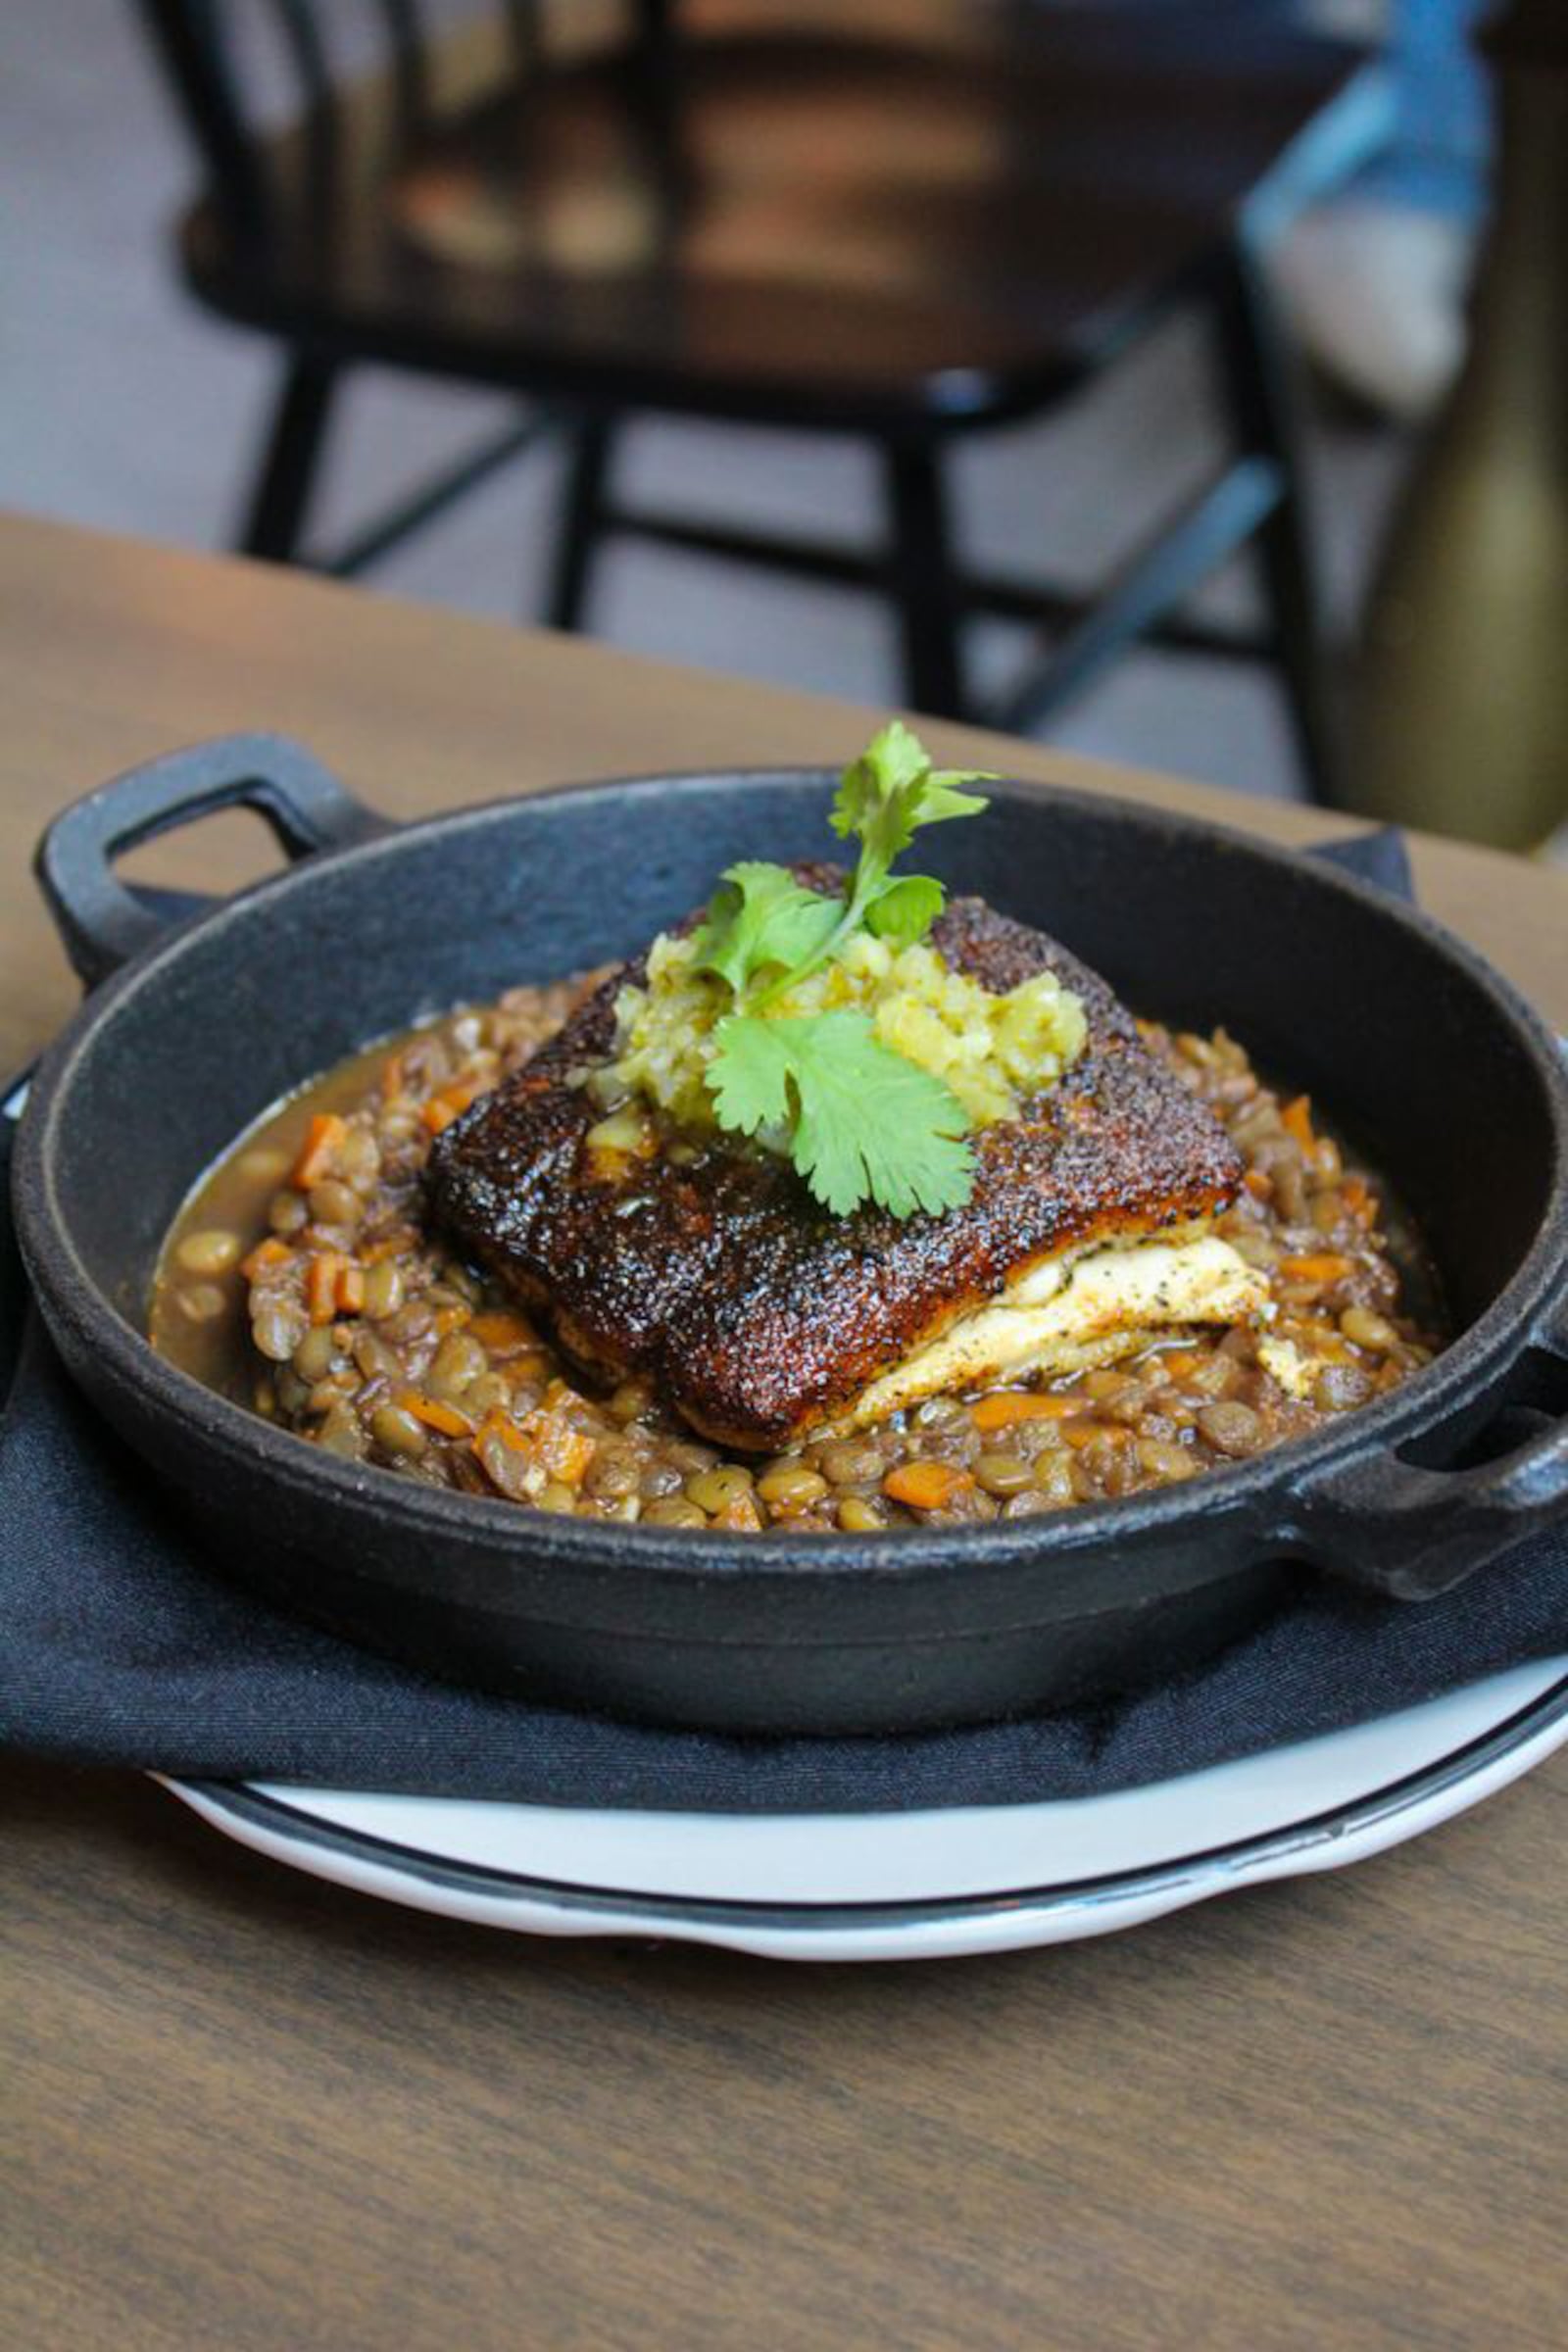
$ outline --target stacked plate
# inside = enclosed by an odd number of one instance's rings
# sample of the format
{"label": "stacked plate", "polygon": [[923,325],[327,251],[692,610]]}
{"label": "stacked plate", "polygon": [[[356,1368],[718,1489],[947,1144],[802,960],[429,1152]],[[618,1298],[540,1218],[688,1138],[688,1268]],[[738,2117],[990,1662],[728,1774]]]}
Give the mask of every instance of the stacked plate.
{"label": "stacked plate", "polygon": [[1568,1740],[1568,1656],[1538,1662],[1366,1725],[1134,1790],[1068,1802],[857,1815],[733,1815],[587,1810],[253,1785],[166,1784],[219,1829],[275,1859],[362,1891],[463,1920],[534,1934],[675,1938],[778,1958],[822,1961],[916,1959],[1008,1950],[1112,1933],[1244,1886],[1347,1865],[1432,1829],[1508,1784]]}

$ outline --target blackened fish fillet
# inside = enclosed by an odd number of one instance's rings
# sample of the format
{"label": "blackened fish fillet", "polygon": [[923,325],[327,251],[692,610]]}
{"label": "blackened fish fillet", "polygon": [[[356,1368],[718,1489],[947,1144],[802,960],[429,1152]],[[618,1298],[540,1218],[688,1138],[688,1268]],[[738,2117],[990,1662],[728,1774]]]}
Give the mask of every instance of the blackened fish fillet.
{"label": "blackened fish fillet", "polygon": [[[696,1153],[612,1162],[584,1145],[601,1109],[572,1074],[612,1054],[617,990],[644,977],[639,963],[612,975],[527,1065],[438,1136],[428,1164],[428,1200],[437,1222],[522,1303],[546,1316],[569,1353],[606,1377],[645,1373],[666,1402],[707,1437],[744,1449],[777,1450],[816,1424],[841,1418],[867,1389],[1006,1291],[1025,1271],[1099,1244],[1141,1241],[1199,1225],[1236,1195],[1243,1165],[1213,1116],[1141,1043],[1133,1020],[1105,984],[1055,942],[969,898],[947,906],[929,937],[947,964],[1002,995],[1048,968],[1082,1001],[1089,1028],[1085,1053],[1058,1083],[1025,1104],[1020,1118],[976,1133],[974,1190],[962,1208],[902,1221],[873,1206],[840,1218],[819,1207],[790,1165],[734,1137],[685,1138]],[[817,887],[832,888],[831,869],[801,869]]]}

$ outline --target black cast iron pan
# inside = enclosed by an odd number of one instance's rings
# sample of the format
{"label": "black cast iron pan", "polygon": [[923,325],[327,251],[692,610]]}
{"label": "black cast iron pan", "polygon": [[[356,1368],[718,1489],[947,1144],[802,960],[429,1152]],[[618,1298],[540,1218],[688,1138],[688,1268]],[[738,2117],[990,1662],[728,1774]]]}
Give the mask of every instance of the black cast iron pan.
{"label": "black cast iron pan", "polygon": [[[1437,1258],[1460,1335],[1436,1364],[1390,1397],[1305,1441],[1177,1488],[1021,1523],[841,1537],[734,1537],[561,1519],[434,1490],[327,1455],[206,1391],[153,1354],[141,1330],[160,1241],[194,1178],[267,1103],[354,1050],[426,1012],[628,953],[707,894],[718,869],[740,856],[791,858],[818,851],[833,779],[818,771],[669,776],[577,788],[393,829],[353,799],[297,746],[260,735],[196,747],[122,777],[62,814],[40,847],[41,881],[90,997],[35,1078],[16,1159],[18,1232],[43,1313],[75,1381],[210,1532],[214,1560],[288,1607],[441,1674],[652,1719],[733,1730],[845,1732],[978,1720],[1167,1674],[1273,1607],[1298,1578],[1323,1573],[1405,1601],[1443,1592],[1568,1506],[1568,1090],[1553,1038],[1493,970],[1432,923],[1342,874],[1215,827],[1110,801],[1002,783],[984,819],[935,837],[945,879],[1062,937],[1141,1009],[1183,1023],[1229,1022],[1263,1064],[1318,1097],[1412,1204]],[[294,865],[170,933],[112,872],[115,856],[151,835],[236,802],[268,816]]]}

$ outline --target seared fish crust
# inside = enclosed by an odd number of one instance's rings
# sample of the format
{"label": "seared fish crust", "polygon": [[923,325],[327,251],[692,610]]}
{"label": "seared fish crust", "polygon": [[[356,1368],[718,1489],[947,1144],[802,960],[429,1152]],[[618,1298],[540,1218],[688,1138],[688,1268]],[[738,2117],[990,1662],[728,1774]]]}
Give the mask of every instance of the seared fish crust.
{"label": "seared fish crust", "polygon": [[[542,1312],[571,1354],[607,1378],[646,1374],[667,1403],[711,1441],[743,1449],[778,1450],[811,1427],[845,1414],[859,1393],[1042,1261],[1102,1243],[1129,1242],[1200,1223],[1236,1196],[1243,1164],[1210,1112],[1142,1046],[1133,1021],[1106,984],[1053,940],[967,898],[947,906],[929,937],[948,964],[1002,995],[1049,967],[1083,1003],[1090,1033],[1085,1053],[1056,1085],[1027,1103],[1020,1118],[976,1132],[974,1191],[963,1208],[901,1221],[871,1206],[840,1219],[819,1208],[789,1164],[730,1135],[683,1139],[695,1155],[618,1160],[610,1168],[583,1141],[603,1112],[572,1074],[611,1055],[618,989],[644,977],[640,962],[610,977],[530,1062],[435,1139],[426,1181],[435,1219],[527,1307]],[[834,888],[832,868],[798,868],[813,887]]]}

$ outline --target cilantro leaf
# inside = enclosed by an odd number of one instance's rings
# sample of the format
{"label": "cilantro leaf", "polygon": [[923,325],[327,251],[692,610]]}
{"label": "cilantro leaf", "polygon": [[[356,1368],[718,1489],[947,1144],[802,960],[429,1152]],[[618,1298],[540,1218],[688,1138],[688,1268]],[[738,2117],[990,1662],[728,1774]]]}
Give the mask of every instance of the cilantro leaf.
{"label": "cilantro leaf", "polygon": [[742,861],[727,868],[696,937],[697,968],[713,970],[726,980],[738,999],[758,972],[775,965],[792,971],[826,947],[844,912],[842,903],[804,888],[785,867],[765,861]]}
{"label": "cilantro leaf", "polygon": [[934,770],[919,739],[902,721],[894,720],[878,732],[864,753],[844,770],[830,821],[842,838],[857,836],[861,844],[844,927],[851,930],[865,920],[874,931],[880,927],[869,918],[879,903],[895,892],[904,893],[900,912],[890,919],[887,934],[912,945],[940,908],[940,895],[932,905],[927,891],[928,913],[919,928],[911,927],[916,901],[904,881],[890,882],[890,867],[920,826],[976,813],[987,806],[984,797],[960,788],[978,778],[963,771]]}
{"label": "cilantro leaf", "polygon": [[865,752],[844,769],[830,817],[831,826],[843,838],[860,838],[860,871],[873,867],[878,881],[886,874],[897,855],[911,842],[916,822],[915,810],[930,764],[916,737],[901,722],[895,720],[877,733]]}
{"label": "cilantro leaf", "polygon": [[766,1019],[740,1014],[727,1017],[714,1033],[717,1051],[706,1076],[721,1127],[751,1135],[791,1123],[791,1157],[817,1200],[835,1214],[846,1214],[870,1200],[902,1218],[919,1209],[935,1215],[961,1204],[969,1198],[973,1169],[964,1109],[942,1081],[880,1043],[866,1014],[843,1010],[807,1019]]}
{"label": "cilantro leaf", "polygon": [[899,950],[920,941],[944,906],[946,895],[943,885],[932,877],[911,875],[890,880],[866,908],[866,925],[873,935],[888,940]]}
{"label": "cilantro leaf", "polygon": [[897,856],[907,846],[918,826],[978,812],[987,805],[983,796],[962,791],[961,786],[982,779],[979,771],[935,770],[916,735],[901,721],[895,719],[877,733],[865,752],[844,769],[830,821],[841,837],[859,836],[862,861],[885,875]]}
{"label": "cilantro leaf", "polygon": [[705,1078],[720,1127],[753,1137],[764,1129],[784,1129],[792,1114],[790,1084],[794,1066],[789,1030],[807,1025],[744,1015],[730,1015],[714,1031],[715,1051]]}
{"label": "cilantro leaf", "polygon": [[987,771],[932,770],[926,774],[917,822],[924,824],[979,813],[989,805],[986,796],[965,791],[961,787],[979,781],[993,780]]}

